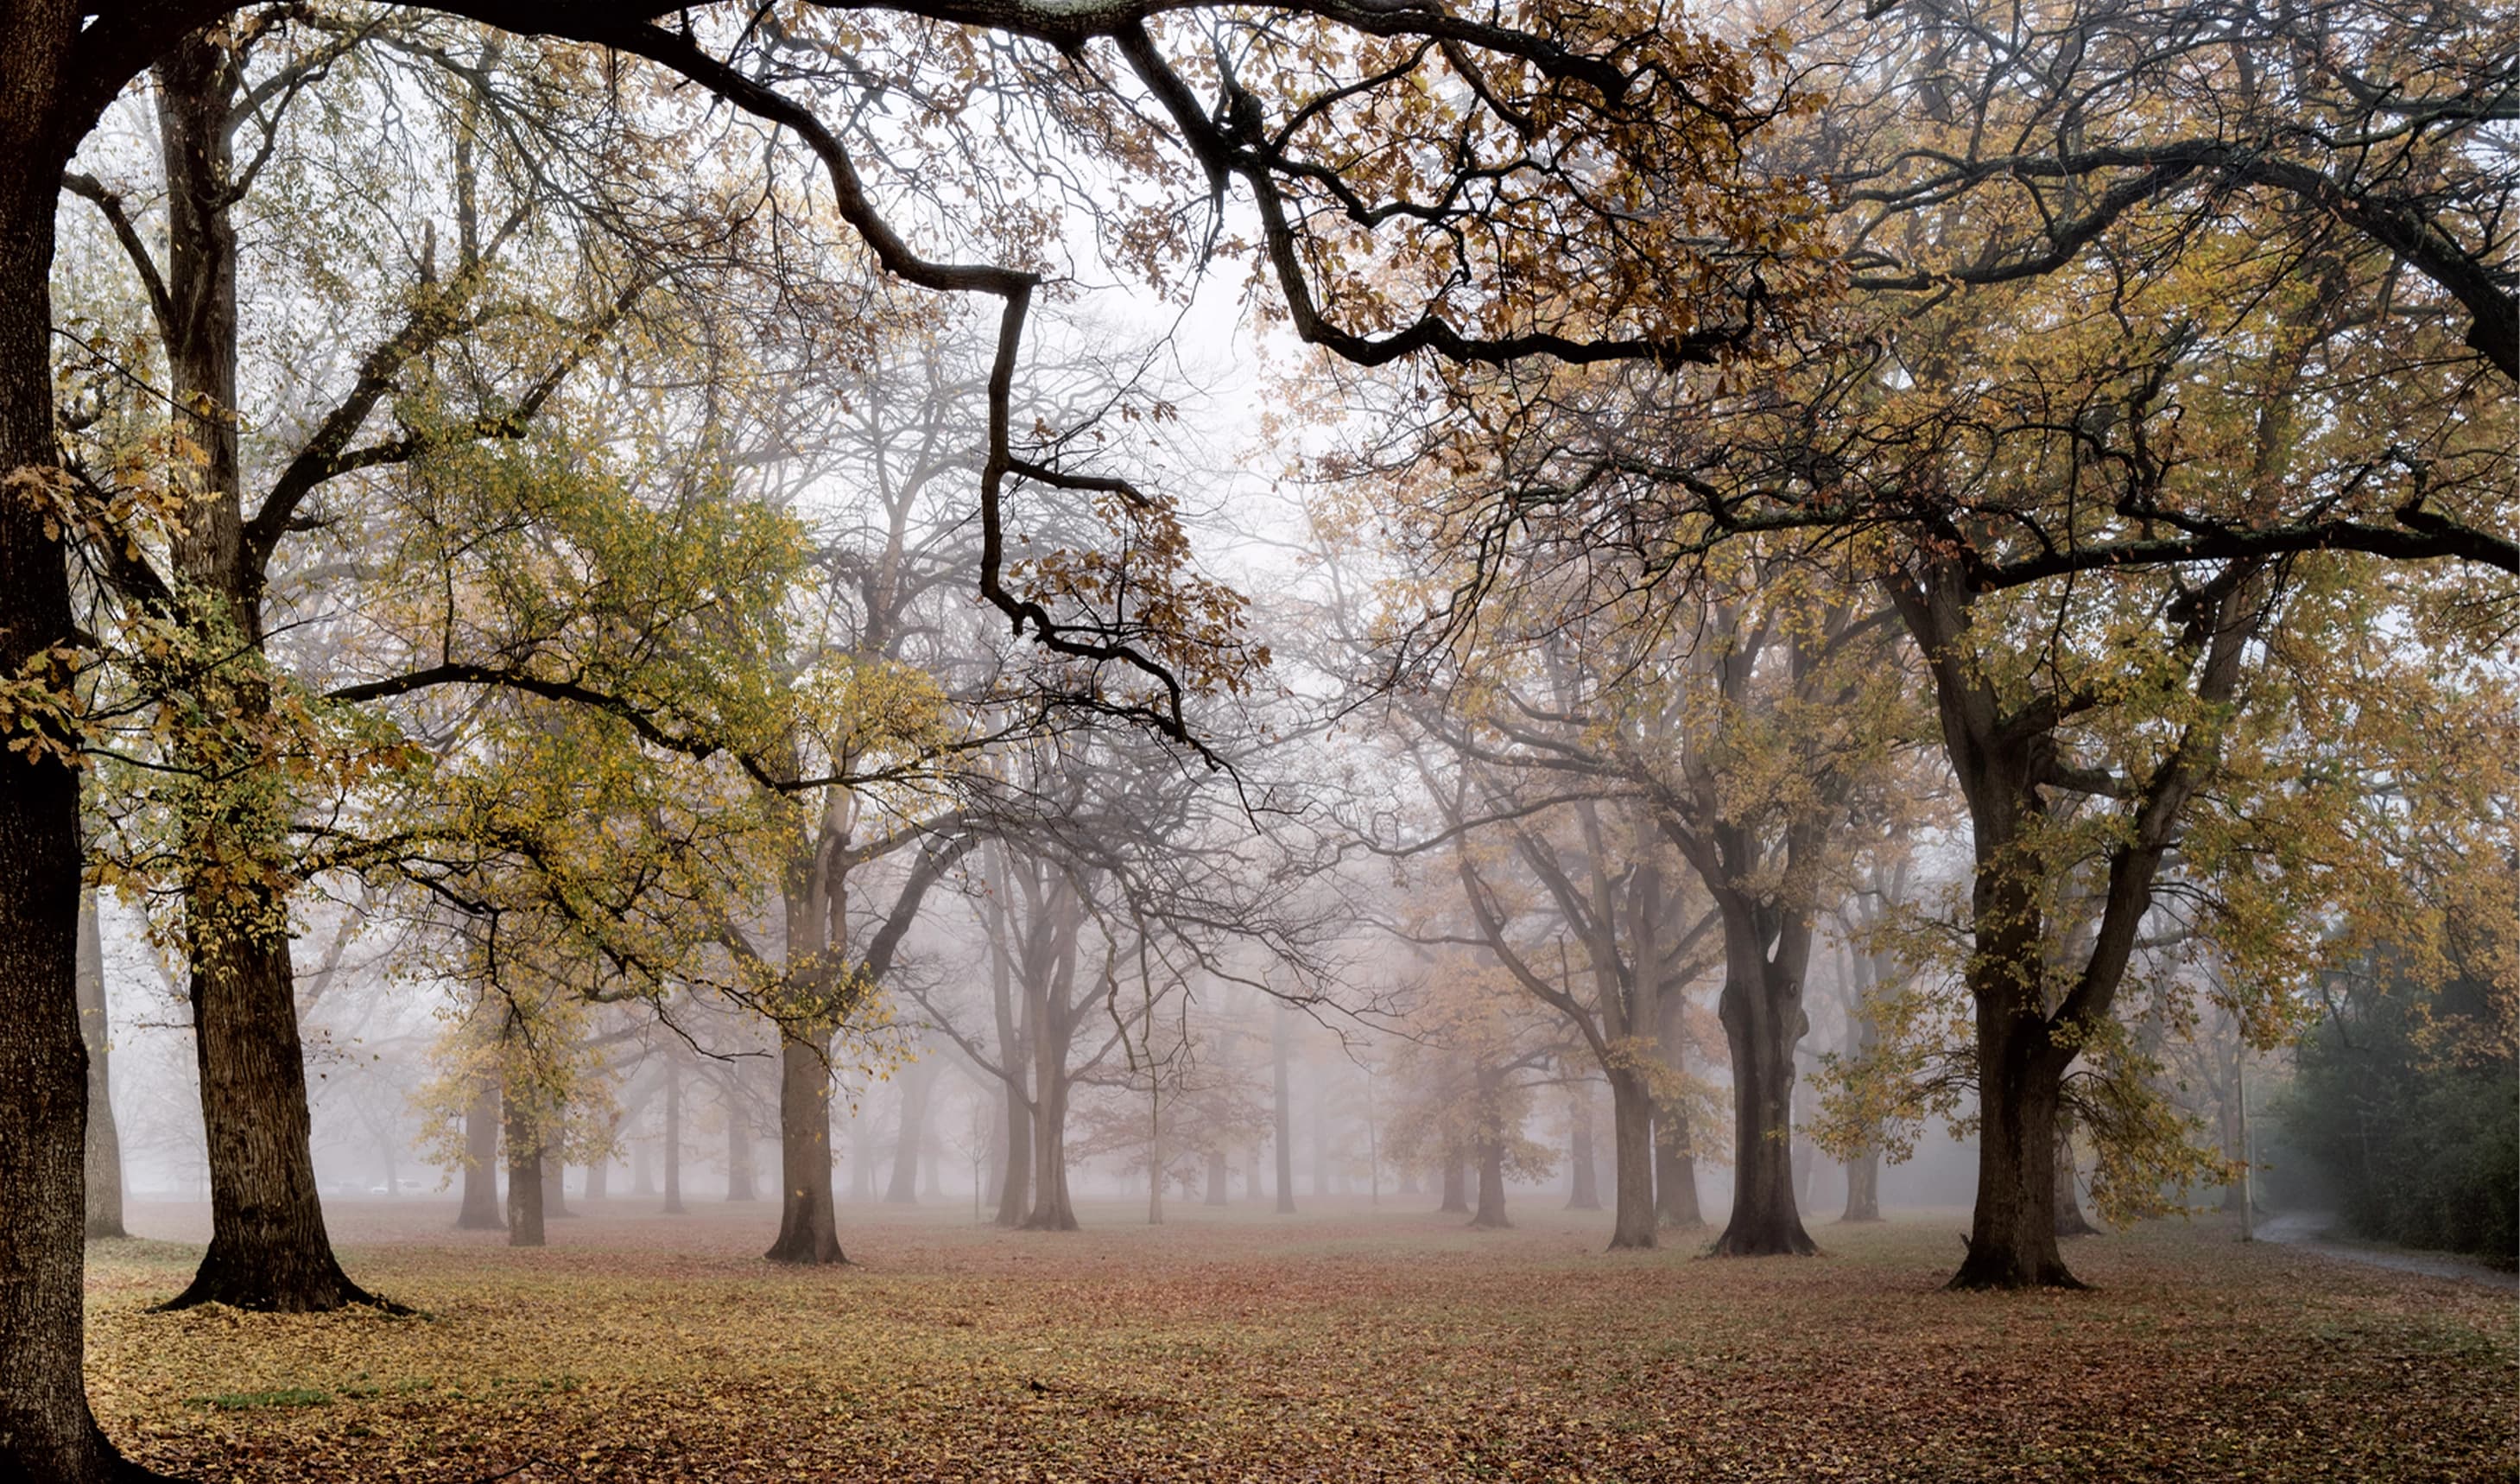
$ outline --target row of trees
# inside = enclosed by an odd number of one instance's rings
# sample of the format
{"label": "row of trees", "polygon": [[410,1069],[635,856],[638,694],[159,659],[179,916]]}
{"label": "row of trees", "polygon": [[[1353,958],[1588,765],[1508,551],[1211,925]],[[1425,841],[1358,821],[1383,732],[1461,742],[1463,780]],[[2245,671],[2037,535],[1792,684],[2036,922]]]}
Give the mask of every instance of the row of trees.
{"label": "row of trees", "polygon": [[[1981,1176],[1963,1286],[2071,1283],[2054,1230],[2067,1119],[2097,1147],[2104,1205],[2197,1168],[2160,1069],[2203,995],[2272,1045],[2301,1012],[2304,974],[2388,941],[2435,973],[2510,935],[2505,796],[2475,800],[2471,720],[2507,715],[2507,573],[2516,317],[2508,266],[2510,38],[2482,17],[2329,0],[2257,20],[2203,6],[1737,16],[1699,30],[1648,7],[1480,18],[1311,0],[1252,12],[953,3],[734,15],[470,0],[432,9],[14,4],[0,19],[0,140],[22,168],[0,201],[0,1014],[22,1029],[0,1056],[5,1458],[33,1478],[103,1478],[120,1466],[87,1414],[77,1367],[87,1078],[75,961],[81,877],[146,897],[191,983],[215,1235],[184,1302],[315,1310],[373,1299],[334,1260],[315,1192],[292,929],[321,892],[394,923],[450,1005],[449,1074],[500,1132],[523,1227],[608,1035],[688,1035],[678,1005],[750,1015],[779,1050],[783,1261],[832,1261],[832,1066],[880,1058],[905,1002],[1006,1090],[1009,1212],[1072,1227],[1063,1170],[1075,1087],[1112,1059],[1148,1082],[1148,1168],[1165,1169],[1159,1071],[1189,1063],[1191,988],[1417,1019],[1448,1106],[1420,1121],[1502,1197],[1526,1001],[1612,1085],[1622,1244],[1646,1244],[1718,1119],[1691,1053],[1689,982],[1716,974],[1738,1195],[1719,1251],[1809,1251],[1789,1177],[1796,1061],[1824,914],[1872,984],[1830,1125],[1852,1154],[1937,1111],[1974,1127]],[[1257,607],[1192,560],[1192,517],[1163,482],[1176,409],[1057,321],[1081,244],[1151,293],[1184,300],[1230,239],[1349,410],[1350,450],[1322,464],[1309,580]],[[1362,996],[1339,943],[1359,897],[1331,862],[1397,861],[1386,925],[1431,957]],[[950,883],[982,901],[988,969],[954,995],[910,973],[912,933]],[[1921,832],[1967,843],[1958,890],[1901,878]],[[1266,692],[1261,622],[1299,624],[1305,678]],[[1368,753],[1285,749],[1324,702]]]}

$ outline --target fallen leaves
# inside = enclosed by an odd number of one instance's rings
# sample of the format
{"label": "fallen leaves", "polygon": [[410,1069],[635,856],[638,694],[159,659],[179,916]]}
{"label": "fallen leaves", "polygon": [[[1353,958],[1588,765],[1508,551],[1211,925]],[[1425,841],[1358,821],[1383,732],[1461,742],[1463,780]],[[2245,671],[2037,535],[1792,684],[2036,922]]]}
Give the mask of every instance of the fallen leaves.
{"label": "fallen leaves", "polygon": [[162,1243],[102,1243],[91,1249],[91,1382],[100,1418],[133,1456],[161,1469],[243,1480],[1392,1480],[2462,1478],[2501,1474],[2513,1462],[2515,1349],[2509,1295],[2230,1244],[2219,1230],[2169,1226],[2076,1244],[2074,1260],[2097,1292],[2019,1295],[1943,1293],[1950,1222],[1828,1231],[1833,1254],[1816,1260],[1698,1261],[1689,1249],[1604,1255],[1600,1232],[1551,1213],[1514,1232],[1471,1235],[1437,1217],[1356,1211],[1295,1223],[1256,1216],[1102,1229],[1069,1237],[1000,1233],[940,1214],[851,1213],[856,1269],[776,1271],[749,1255],[766,1239],[759,1208],[684,1222],[598,1215],[558,1228],[554,1248],[518,1252],[433,1230],[349,1251],[350,1270],[420,1316],[141,1312],[180,1282],[188,1251]]}

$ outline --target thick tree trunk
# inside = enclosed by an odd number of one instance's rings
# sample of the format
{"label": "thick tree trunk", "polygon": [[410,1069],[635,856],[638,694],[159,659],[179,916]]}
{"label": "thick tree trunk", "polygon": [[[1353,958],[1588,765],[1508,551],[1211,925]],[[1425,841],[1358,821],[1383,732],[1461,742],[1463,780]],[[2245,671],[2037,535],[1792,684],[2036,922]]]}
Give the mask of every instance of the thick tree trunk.
{"label": "thick tree trunk", "polygon": [[1204,1204],[1213,1207],[1223,1207],[1229,1204],[1230,1162],[1228,1154],[1220,1143],[1208,1151],[1205,1168]]}
{"label": "thick tree trunk", "polygon": [[1296,1208],[1292,1185],[1292,1156],[1290,1131],[1288,1033],[1284,1006],[1279,1002],[1273,1015],[1272,1032],[1276,1210],[1278,1214],[1295,1214]]}
{"label": "thick tree trunk", "polygon": [[1021,1227],[1029,1231],[1071,1232],[1079,1229],[1071,1204],[1064,1147],[1064,1123],[1070,1087],[1065,1073],[1063,1038],[1045,1035],[1038,1039],[1046,1047],[1056,1046],[1057,1065],[1035,1065],[1040,1093],[1038,1113],[1034,1121],[1035,1199]]}
{"label": "thick tree trunk", "polygon": [[1655,1204],[1653,1104],[1648,1085],[1632,1070],[1610,1073],[1613,1104],[1614,1229],[1610,1244],[1612,1249],[1651,1249],[1657,1245],[1657,1215]]}
{"label": "thick tree trunk", "polygon": [[782,1168],[782,1221],[777,1239],[765,1255],[769,1261],[800,1265],[837,1264],[847,1261],[836,1234],[831,1126],[832,1081],[828,1041],[819,1046],[789,1036],[782,1039],[780,1095]]}
{"label": "thick tree trunk", "polygon": [[310,1145],[311,1125],[286,943],[245,934],[197,949],[192,990],[211,1188],[213,1237],[190,1286],[158,1308],[169,1311],[210,1302],[268,1312],[324,1312],[351,1304],[381,1302],[343,1275],[331,1250],[317,1191]]}
{"label": "thick tree trunk", "polygon": [[[573,1219],[578,1213],[566,1205],[564,1183],[565,1161],[555,1147],[548,1147],[540,1162],[543,1185],[543,1214],[546,1220],[559,1219]],[[557,1133],[555,1129],[553,1144],[557,1145]]]}
{"label": "thick tree trunk", "polygon": [[1697,1187],[1693,1148],[1693,1131],[1684,1110],[1666,1104],[1653,1109],[1655,1128],[1652,1140],[1654,1177],[1651,1189],[1658,1225],[1667,1230],[1693,1231],[1702,1229],[1705,1224]]}
{"label": "thick tree trunk", "polygon": [[610,1165],[610,1156],[605,1153],[587,1164],[584,1196],[590,1203],[608,1199],[608,1177]]}
{"label": "thick tree trunk", "polygon": [[914,1060],[901,1078],[897,1135],[890,1177],[883,1198],[887,1203],[912,1204],[917,1203],[918,1162],[926,1139],[926,1113],[935,1080],[937,1063],[932,1059]]}
{"label": "thick tree trunk", "polygon": [[102,958],[101,931],[95,891],[91,888],[80,893],[77,977],[80,1031],[88,1061],[88,1120],[85,1141],[85,1236],[90,1238],[126,1237],[122,1165],[110,1090],[110,1016]]}
{"label": "thick tree trunk", "polygon": [[[0,1390],[0,1475],[41,1484],[67,1484],[148,1475],[124,1463],[92,1418],[83,1381],[83,1183],[89,1092],[76,987],[79,884],[78,776],[65,761],[31,742],[21,711],[0,735],[0,1349],[9,1372]],[[79,26],[77,6],[25,6],[12,0],[0,12],[0,154],[11,165],[0,173],[0,478],[52,470],[56,462],[48,277],[54,247],[55,197],[69,146],[54,138],[59,80]],[[0,675],[47,679],[67,692],[72,679],[64,667],[46,668],[36,656],[71,643],[73,631],[65,555],[41,504],[12,487],[0,504]]]}
{"label": "thick tree trunk", "polygon": [[199,498],[170,553],[180,576],[220,608],[198,614],[208,642],[238,645],[248,652],[203,682],[198,700],[215,719],[177,745],[216,789],[203,818],[186,821],[196,858],[218,868],[185,883],[193,1006],[212,1196],[213,1237],[193,1282],[163,1309],[215,1301],[259,1311],[317,1312],[376,1300],[342,1275],[330,1246],[313,1171],[308,1104],[283,896],[276,885],[246,885],[279,846],[276,815],[287,802],[257,770],[258,736],[270,706],[270,682],[261,672],[260,578],[245,553],[238,442],[236,241],[228,206],[236,53],[206,32],[196,32],[157,64],[160,141],[167,185],[168,247],[164,275],[177,312],[166,347],[173,398],[185,408],[185,432],[202,450]]}
{"label": "thick tree trunk", "polygon": [[527,1108],[511,1100],[505,1103],[505,1137],[508,1162],[507,1208],[510,1246],[538,1247],[546,1245],[543,1135]]}
{"label": "thick tree trunk", "polygon": [[1463,1162],[1459,1157],[1448,1154],[1443,1163],[1439,1213],[1468,1214],[1471,1209],[1468,1194],[1468,1179]]}
{"label": "thick tree trunk", "polygon": [[1032,1143],[1030,1108],[1026,1101],[1010,1090],[1004,1100],[1006,1149],[995,1225],[1011,1229],[1020,1227],[1030,1199]]}
{"label": "thick tree trunk", "polygon": [[1868,1147],[1856,1153],[1846,1164],[1848,1187],[1846,1201],[1841,1221],[1849,1223],[1869,1223],[1882,1221],[1879,1203],[1879,1152]]}
{"label": "thick tree trunk", "polygon": [[1469,1225],[1477,1230],[1500,1230],[1511,1227],[1506,1213],[1506,1193],[1504,1172],[1504,1144],[1500,1139],[1481,1142],[1477,1148],[1478,1188],[1477,1205]]}
{"label": "thick tree trunk", "polygon": [[1583,1211],[1601,1210],[1596,1155],[1593,1099],[1590,1087],[1579,1081],[1569,1087],[1570,1141],[1569,1146],[1570,1189],[1567,1209]]}
{"label": "thick tree trunk", "polygon": [[[2054,1154],[2062,1074],[2068,1058],[2050,1048],[2044,1019],[2018,1009],[2015,996],[1984,990],[1976,994],[1980,1075],[1979,1182],[1966,1258],[1950,1283],[1955,1288],[2082,1287],[2063,1261],[2056,1241]],[[1971,969],[1972,980],[1989,973],[2010,975],[2009,967],[1989,965],[1983,957]]]}
{"label": "thick tree trunk", "polygon": [[1800,1003],[1800,986],[1767,972],[1729,971],[1718,1008],[1732,1060],[1735,1135],[1734,1193],[1730,1219],[1711,1251],[1718,1256],[1810,1255],[1818,1250],[1800,1222],[1792,1167],[1791,1114],[1795,1045],[1807,1026]]}
{"label": "thick tree trunk", "polygon": [[466,1112],[466,1154],[462,1179],[462,1201],[456,1226],[465,1230],[498,1230],[505,1226],[498,1191],[496,1160],[500,1136],[500,1095],[496,1080],[485,1076],[478,1081]]}
{"label": "thick tree trunk", "polygon": [[678,1069],[669,1065],[665,1077],[665,1108],[663,1146],[663,1197],[662,1210],[664,1214],[688,1214],[682,1192],[682,1081]]}

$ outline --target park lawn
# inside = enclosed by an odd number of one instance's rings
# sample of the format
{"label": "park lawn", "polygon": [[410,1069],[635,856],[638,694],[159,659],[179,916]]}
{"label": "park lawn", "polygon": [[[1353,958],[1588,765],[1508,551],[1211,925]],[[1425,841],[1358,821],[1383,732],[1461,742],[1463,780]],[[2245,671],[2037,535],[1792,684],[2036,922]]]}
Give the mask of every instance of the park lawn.
{"label": "park lawn", "polygon": [[336,1218],[351,1274],[419,1316],[142,1312],[179,1287],[198,1248],[143,1239],[90,1247],[89,1376],[107,1431],[141,1462],[206,1480],[919,1480],[2512,1479],[2515,1474],[2515,1301],[2508,1291],[2338,1264],[2287,1247],[2239,1246],[2221,1223],[2165,1223],[2070,1246],[2092,1292],[1951,1295],[1937,1287],[1960,1255],[1958,1212],[1867,1228],[1820,1227],[1821,1259],[1703,1260],[1688,1239],[1655,1254],[1605,1254],[1606,1219],[1522,1206],[1517,1231],[1472,1235],[1448,1217],[1342,1202],[1329,1217],[1180,1208],[1158,1229],[1124,1206],[1087,1207],[1088,1232],[1051,1237],[976,1229],[963,1211],[845,1208],[853,1268],[798,1273],[760,1264],[776,1210],[717,1205],[676,1220],[622,1199],[554,1228],[554,1247],[524,1252],[446,1230],[450,1204],[374,1201]]}

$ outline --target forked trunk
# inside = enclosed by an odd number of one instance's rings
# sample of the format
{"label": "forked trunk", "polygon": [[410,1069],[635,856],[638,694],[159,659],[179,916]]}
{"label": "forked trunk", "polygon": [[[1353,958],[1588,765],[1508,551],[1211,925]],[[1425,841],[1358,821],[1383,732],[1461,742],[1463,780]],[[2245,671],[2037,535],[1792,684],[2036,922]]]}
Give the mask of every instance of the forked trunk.
{"label": "forked trunk", "polygon": [[838,1264],[846,1260],[836,1234],[831,1127],[832,1080],[827,1042],[819,1046],[788,1036],[782,1040],[780,1096],[782,1170],[782,1217],[778,1237],[764,1256],[770,1261],[797,1265]]}
{"label": "forked trunk", "polygon": [[[1038,1068],[1042,1091],[1034,1130],[1035,1199],[1022,1225],[1023,1230],[1064,1232],[1079,1230],[1070,1199],[1063,1141],[1068,1088],[1063,1065],[1056,1069]],[[1042,1037],[1045,1044],[1056,1038]]]}
{"label": "forked trunk", "polygon": [[1811,1255],[1818,1250],[1799,1219],[1792,1156],[1791,1104],[1795,1074],[1793,1051],[1805,1027],[1797,985],[1764,972],[1756,977],[1729,972],[1719,1006],[1733,1068],[1735,1134],[1734,1193],[1731,1216],[1711,1251],[1718,1256]]}
{"label": "forked trunk", "polygon": [[90,1238],[126,1237],[121,1159],[110,1090],[110,1022],[96,896],[92,888],[81,892],[79,911],[78,966],[78,1005],[81,1035],[88,1059],[88,1121],[85,1142],[85,1236]]}

